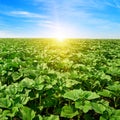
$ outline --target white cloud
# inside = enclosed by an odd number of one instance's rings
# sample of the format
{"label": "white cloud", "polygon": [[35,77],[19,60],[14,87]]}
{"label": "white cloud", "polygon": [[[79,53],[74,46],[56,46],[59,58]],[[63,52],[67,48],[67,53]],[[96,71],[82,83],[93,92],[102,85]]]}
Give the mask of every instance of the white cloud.
{"label": "white cloud", "polygon": [[0,38],[9,38],[20,37],[8,31],[2,31],[1,29],[0,34]]}
{"label": "white cloud", "polygon": [[50,28],[50,29],[55,27],[55,23],[53,21],[47,20],[43,20],[38,22],[37,21],[37,25],[42,27],[49,28]]}
{"label": "white cloud", "polygon": [[9,16],[20,17],[33,18],[47,18],[47,16],[36,13],[34,13],[26,11],[11,11],[9,12],[1,12],[1,13]]}
{"label": "white cloud", "polygon": [[[115,34],[114,30],[116,31],[115,29],[120,30],[120,26],[114,18],[112,20],[108,18],[104,12],[108,6],[110,7],[114,7],[114,9],[120,8],[120,0],[69,0],[26,0],[34,7],[36,7],[37,12],[29,12],[33,10],[27,11],[21,10],[21,11],[13,9],[6,10],[0,11],[0,13],[4,14],[5,15],[14,17],[19,18],[23,18],[19,20],[21,20],[21,24],[24,23],[23,26],[25,26],[21,29],[22,28],[15,28],[14,26],[14,32],[19,34],[20,32],[21,36],[42,36],[48,37],[46,36],[54,36],[55,32],[60,30],[66,34],[66,36],[75,36],[75,35],[79,37],[82,36],[82,37],[87,36],[103,36],[103,32],[106,37],[108,33],[109,35],[107,36],[117,36],[117,32]],[[3,36],[8,36],[8,37],[12,36],[16,36],[7,31],[0,31],[0,37]],[[31,32],[27,32],[31,30],[29,28],[33,29],[32,30]],[[13,30],[10,27],[11,31]],[[110,17],[109,15],[108,13],[108,17]],[[19,24],[15,26],[19,26]],[[98,9],[99,13],[97,11]]]}

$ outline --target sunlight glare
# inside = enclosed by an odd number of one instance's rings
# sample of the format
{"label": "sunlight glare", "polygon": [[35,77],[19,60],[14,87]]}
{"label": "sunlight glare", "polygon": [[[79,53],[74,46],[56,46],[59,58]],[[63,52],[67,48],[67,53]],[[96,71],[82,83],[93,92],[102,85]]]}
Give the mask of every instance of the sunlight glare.
{"label": "sunlight glare", "polygon": [[60,26],[55,33],[55,37],[57,41],[62,42],[65,40],[65,33],[63,33],[63,31]]}
{"label": "sunlight glare", "polygon": [[64,37],[61,33],[61,35],[57,35],[56,39],[58,40],[56,41],[62,42],[66,39]]}

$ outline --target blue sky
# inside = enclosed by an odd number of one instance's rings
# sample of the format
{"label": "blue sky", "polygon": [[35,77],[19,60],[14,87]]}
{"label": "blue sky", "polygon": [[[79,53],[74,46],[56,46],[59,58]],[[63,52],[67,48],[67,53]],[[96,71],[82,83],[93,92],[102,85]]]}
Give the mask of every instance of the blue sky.
{"label": "blue sky", "polygon": [[65,37],[69,37],[88,38],[120,38],[120,0],[0,0],[0,37],[56,37],[62,35]]}

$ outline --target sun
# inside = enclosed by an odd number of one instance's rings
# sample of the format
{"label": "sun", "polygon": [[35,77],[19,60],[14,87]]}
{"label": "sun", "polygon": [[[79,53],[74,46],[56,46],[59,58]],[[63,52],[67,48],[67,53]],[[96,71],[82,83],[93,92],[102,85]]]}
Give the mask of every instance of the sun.
{"label": "sun", "polygon": [[57,36],[56,39],[57,41],[62,42],[66,39],[62,36]]}
{"label": "sun", "polygon": [[55,37],[57,41],[62,42],[65,40],[65,33],[62,33],[64,32],[60,29],[58,29],[55,34],[56,34]]}
{"label": "sun", "polygon": [[76,29],[70,25],[66,24],[67,23],[62,23],[58,21],[56,23],[55,21],[51,29],[53,38],[54,38],[57,43],[58,41],[58,45],[59,43],[63,45],[65,43],[66,45],[67,42],[66,41],[70,38],[74,38],[78,33]]}
{"label": "sun", "polygon": [[53,34],[56,41],[61,42],[63,43],[67,37],[66,31],[67,31],[66,27],[65,26],[60,24],[61,23],[57,23],[54,25]]}

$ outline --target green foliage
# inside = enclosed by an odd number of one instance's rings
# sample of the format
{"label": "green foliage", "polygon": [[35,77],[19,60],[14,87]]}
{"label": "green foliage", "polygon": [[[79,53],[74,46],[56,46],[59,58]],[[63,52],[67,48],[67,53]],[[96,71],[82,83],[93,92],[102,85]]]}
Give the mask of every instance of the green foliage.
{"label": "green foliage", "polygon": [[71,106],[63,106],[62,110],[61,111],[61,117],[72,118],[77,115],[79,114],[79,112],[74,110],[75,109]]}
{"label": "green foliage", "polygon": [[80,40],[78,39],[74,40],[70,39],[60,43],[52,39],[0,39],[0,120],[81,120],[97,120],[120,120],[120,55],[120,40]]}
{"label": "green foliage", "polygon": [[80,89],[78,90],[72,90],[68,92],[65,93],[63,97],[66,98],[70,99],[71,100],[75,101],[79,99],[82,100],[86,100],[84,99],[89,100],[90,100],[94,99],[99,98],[99,94],[98,96],[95,92],[88,91],[84,91]]}
{"label": "green foliage", "polygon": [[0,108],[9,108],[11,106],[11,102],[10,102],[9,98],[5,97],[7,98],[0,98]]}
{"label": "green foliage", "polygon": [[20,111],[22,116],[22,120],[32,120],[35,116],[35,112],[29,108],[24,106],[20,109]]}

